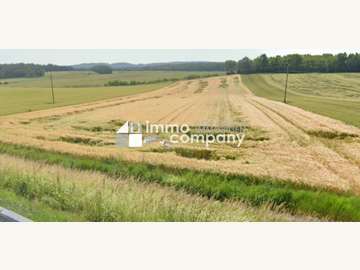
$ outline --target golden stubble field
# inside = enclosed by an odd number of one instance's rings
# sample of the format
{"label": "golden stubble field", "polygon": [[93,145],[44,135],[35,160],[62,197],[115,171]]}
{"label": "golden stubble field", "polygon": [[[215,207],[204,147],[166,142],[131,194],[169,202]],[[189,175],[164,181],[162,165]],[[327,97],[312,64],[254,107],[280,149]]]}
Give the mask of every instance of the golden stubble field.
{"label": "golden stubble field", "polygon": [[[155,164],[165,164],[169,166],[259,175],[266,175],[291,181],[302,182],[312,185],[318,185],[341,190],[351,190],[360,195],[360,130],[336,120],[305,111],[296,107],[254,96],[243,84],[239,75],[235,75],[179,82],[155,91],[97,102],[0,117],[0,141],[36,146],[46,149],[95,156],[114,156],[133,161],[143,161]],[[226,145],[214,145],[210,148],[222,156],[231,155],[233,159],[204,160],[182,157],[171,151],[152,151],[160,147],[157,143],[141,149],[120,149],[114,145],[116,128],[126,120],[164,124],[171,123],[197,125],[205,123],[213,126],[236,125],[244,122],[248,128],[244,143],[239,149]],[[182,145],[182,147],[194,147],[187,145]]]}

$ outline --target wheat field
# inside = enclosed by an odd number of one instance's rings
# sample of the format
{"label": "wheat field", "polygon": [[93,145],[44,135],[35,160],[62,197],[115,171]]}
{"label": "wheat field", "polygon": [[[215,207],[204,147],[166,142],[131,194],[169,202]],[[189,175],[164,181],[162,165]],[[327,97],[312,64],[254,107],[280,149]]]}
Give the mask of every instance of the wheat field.
{"label": "wheat field", "polygon": [[[360,169],[359,164],[359,129],[336,120],[322,116],[288,105],[254,96],[242,82],[240,76],[228,76],[189,81],[182,81],[157,90],[141,94],[97,102],[14,115],[1,118],[1,141],[38,146],[46,149],[97,156],[117,156],[134,161],[144,161],[156,164],[164,164],[176,167],[195,168],[227,172],[241,172],[257,175],[269,175],[273,177],[346,191],[350,190],[359,192]],[[204,160],[182,157],[171,151],[164,153],[152,150],[160,146],[155,144],[144,149],[120,149],[115,146],[115,131],[119,122],[128,120],[158,123],[174,123],[194,125],[205,123],[212,125],[243,124],[248,127],[248,133],[243,145],[239,148],[223,145],[214,145],[210,147],[221,157],[232,155],[233,159]],[[227,83],[227,87],[219,87],[224,79]],[[201,87],[201,81],[207,81],[206,87]]]}

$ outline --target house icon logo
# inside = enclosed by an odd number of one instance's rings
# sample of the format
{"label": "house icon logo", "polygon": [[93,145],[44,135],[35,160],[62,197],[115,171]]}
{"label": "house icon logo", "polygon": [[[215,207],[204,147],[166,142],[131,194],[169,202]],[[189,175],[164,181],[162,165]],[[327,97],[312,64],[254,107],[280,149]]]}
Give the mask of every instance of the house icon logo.
{"label": "house icon logo", "polygon": [[129,147],[134,148],[143,146],[143,140],[142,127],[140,123],[136,123],[128,121],[126,121],[118,130],[116,134],[116,138],[117,146],[120,147]]}

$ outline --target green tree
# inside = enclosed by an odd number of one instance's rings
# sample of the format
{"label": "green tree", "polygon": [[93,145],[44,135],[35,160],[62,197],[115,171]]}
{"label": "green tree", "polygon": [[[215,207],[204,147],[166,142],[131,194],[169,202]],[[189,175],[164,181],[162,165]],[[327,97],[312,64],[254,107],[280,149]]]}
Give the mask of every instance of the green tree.
{"label": "green tree", "polygon": [[247,74],[252,73],[253,71],[253,66],[252,62],[248,57],[244,57],[244,58],[238,61],[237,70],[238,73]]}
{"label": "green tree", "polygon": [[303,65],[302,67],[303,60],[303,56],[302,56],[298,54],[291,54],[286,56],[286,60],[289,65],[289,68],[291,72],[299,72],[303,71]]}
{"label": "green tree", "polygon": [[235,74],[237,71],[237,62],[232,60],[229,60],[225,61],[225,68],[226,74]]}
{"label": "green tree", "polygon": [[336,55],[336,71],[339,72],[343,72],[347,71],[346,60],[347,62],[347,54],[345,53],[340,53]]}
{"label": "green tree", "polygon": [[255,57],[254,63],[257,72],[264,72],[268,71],[268,68],[269,60],[266,54],[263,54],[256,58]]}
{"label": "green tree", "polygon": [[283,58],[281,56],[277,56],[275,57],[270,57],[268,61],[269,69],[269,71],[276,72],[283,72],[284,70],[285,64]]}
{"label": "green tree", "polygon": [[346,64],[348,71],[353,72],[359,72],[360,70],[360,54],[356,53],[357,54],[350,54],[347,59]]}

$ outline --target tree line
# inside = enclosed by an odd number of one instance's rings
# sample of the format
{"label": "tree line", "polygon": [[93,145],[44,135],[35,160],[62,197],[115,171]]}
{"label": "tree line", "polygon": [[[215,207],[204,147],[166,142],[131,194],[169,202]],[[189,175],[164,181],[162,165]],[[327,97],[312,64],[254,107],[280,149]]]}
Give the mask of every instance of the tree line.
{"label": "tree line", "polygon": [[176,71],[224,71],[224,62],[172,62],[168,63],[159,63],[149,64],[137,67],[141,70],[145,70]]}
{"label": "tree line", "polygon": [[335,55],[331,54],[313,55],[290,54],[283,56],[276,56],[268,57],[265,53],[253,59],[246,57],[238,61],[229,60],[225,61],[225,70],[227,74],[233,74],[240,73],[244,74],[257,73],[279,73],[286,72],[287,65],[289,69],[289,72],[294,73],[320,72],[322,73],[345,72],[360,72],[360,54],[356,53],[346,54],[348,53],[340,53]]}
{"label": "tree line", "polygon": [[169,62],[167,63],[158,63],[142,64],[120,63],[114,63],[110,64],[104,63],[90,63],[74,65],[72,67],[76,70],[92,70],[96,66],[107,66],[114,70],[139,71],[147,70],[164,71],[220,71],[224,71],[224,62]]}
{"label": "tree line", "polygon": [[8,78],[31,77],[39,77],[44,76],[45,72],[54,71],[66,71],[73,70],[73,68],[68,66],[59,66],[50,64],[46,65],[32,64],[19,63],[15,64],[0,64],[0,77],[1,79]]}

